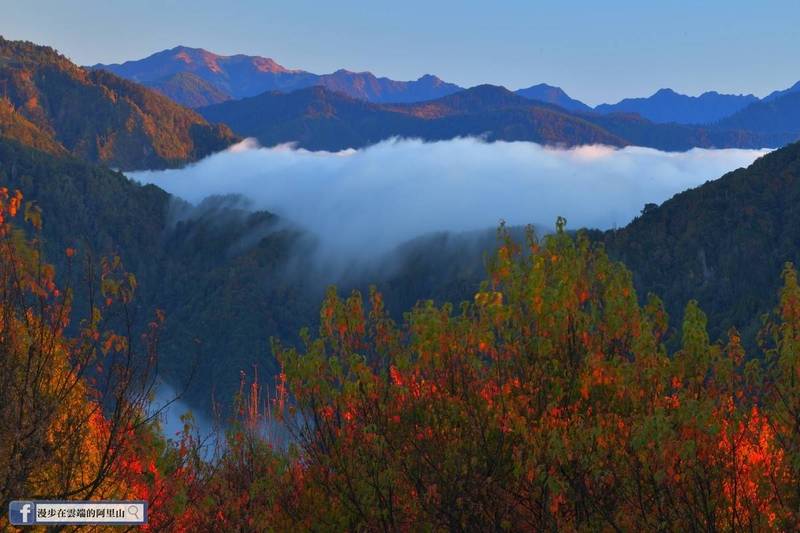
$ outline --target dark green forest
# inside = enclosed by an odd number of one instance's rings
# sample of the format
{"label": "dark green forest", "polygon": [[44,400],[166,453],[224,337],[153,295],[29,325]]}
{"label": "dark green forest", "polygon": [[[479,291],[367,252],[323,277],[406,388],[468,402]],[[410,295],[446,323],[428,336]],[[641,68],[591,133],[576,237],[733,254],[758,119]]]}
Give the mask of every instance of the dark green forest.
{"label": "dark green forest", "polygon": [[696,188],[680,193],[657,208],[649,209],[624,228],[601,235],[610,255],[624,262],[634,272],[634,282],[639,290],[659,294],[665,301],[671,314],[680,317],[680,301],[695,297],[708,315],[711,338],[719,338],[731,327],[737,327],[749,343],[755,343],[761,315],[771,309],[771,297],[775,289],[774,273],[787,261],[797,262],[800,257],[800,144],[795,143],[760,158],[747,168],[736,170]]}

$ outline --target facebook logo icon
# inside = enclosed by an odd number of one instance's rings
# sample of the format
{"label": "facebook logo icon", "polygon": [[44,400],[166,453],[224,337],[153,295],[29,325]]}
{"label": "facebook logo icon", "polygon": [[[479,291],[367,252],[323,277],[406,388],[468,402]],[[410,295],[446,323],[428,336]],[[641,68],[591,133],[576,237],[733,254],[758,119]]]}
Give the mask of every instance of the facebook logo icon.
{"label": "facebook logo icon", "polygon": [[13,525],[32,525],[35,523],[34,504],[28,501],[13,501],[9,503],[9,522]]}

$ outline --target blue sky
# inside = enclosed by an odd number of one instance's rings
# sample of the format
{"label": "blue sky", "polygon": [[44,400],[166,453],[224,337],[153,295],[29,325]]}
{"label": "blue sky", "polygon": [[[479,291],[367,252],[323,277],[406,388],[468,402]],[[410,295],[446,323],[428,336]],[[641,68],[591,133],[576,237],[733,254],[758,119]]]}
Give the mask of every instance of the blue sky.
{"label": "blue sky", "polygon": [[0,19],[0,33],[7,38],[28,40],[53,46],[78,63],[115,62],[138,58],[180,44],[201,47],[223,54],[244,53],[269,56],[283,65],[322,73],[341,68],[369,71],[397,79],[414,79],[428,72],[464,86],[490,82],[514,89],[542,82],[562,86],[569,94],[591,104],[650,94],[663,86],[696,95],[706,90],[762,95],[800,80],[800,4],[797,0],[727,1],[680,0],[552,1],[486,1],[404,0],[395,2],[335,0],[248,1],[106,0],[59,1],[5,0]]}

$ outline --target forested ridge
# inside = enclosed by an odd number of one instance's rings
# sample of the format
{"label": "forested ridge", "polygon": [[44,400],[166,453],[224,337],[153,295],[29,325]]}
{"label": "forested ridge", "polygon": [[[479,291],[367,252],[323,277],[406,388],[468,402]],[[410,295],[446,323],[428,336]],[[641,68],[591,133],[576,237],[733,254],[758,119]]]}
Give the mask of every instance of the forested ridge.
{"label": "forested ridge", "polygon": [[[162,344],[161,374],[180,388],[193,372],[192,403],[205,410],[210,409],[209,387],[227,391],[235,390],[240,370],[260,360],[266,373],[276,371],[269,363],[268,342],[271,335],[294,339],[301,325],[315,316],[308,292],[278,276],[297,236],[291,229],[270,230],[274,216],[268,213],[251,213],[235,207],[236,203],[218,199],[193,208],[154,186],[135,184],[122,174],[69,157],[58,158],[0,138],[0,182],[6,187],[28,191],[26,196],[44,211],[43,246],[59,268],[63,266],[63,248],[74,247],[78,266],[108,255],[118,255],[140,281],[139,298],[131,305],[136,319],[142,321],[157,308],[167,312]],[[251,247],[235,248],[235,243],[256,235]],[[85,273],[79,268],[72,273],[78,279]]]}
{"label": "forested ridge", "polygon": [[637,288],[657,293],[664,299],[671,314],[680,315],[681,301],[696,298],[709,315],[712,338],[719,338],[733,325],[740,330],[750,346],[754,346],[760,325],[760,316],[771,308],[775,285],[774,273],[787,261],[798,263],[800,257],[800,143],[794,143],[760,158],[747,168],[738,169],[696,188],[681,193],[657,207],[651,206],[625,228],[605,233],[602,237],[610,254],[622,261],[632,270]]}
{"label": "forested ridge", "polygon": [[91,71],[78,66],[51,48],[27,42],[7,40],[0,38],[0,136],[21,141],[54,154],[69,152],[84,159],[123,169],[161,168],[181,165],[225,148],[237,140],[227,127],[209,125],[202,117],[154,91],[104,71]]}

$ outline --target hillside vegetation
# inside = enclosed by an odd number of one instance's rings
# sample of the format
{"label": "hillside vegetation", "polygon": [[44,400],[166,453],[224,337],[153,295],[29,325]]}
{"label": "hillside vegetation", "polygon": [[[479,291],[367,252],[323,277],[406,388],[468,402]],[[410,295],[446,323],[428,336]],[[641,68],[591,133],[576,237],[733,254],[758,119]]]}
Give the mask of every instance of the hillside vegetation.
{"label": "hillside vegetation", "polygon": [[776,285],[774,274],[787,261],[797,263],[800,257],[800,142],[763,156],[746,169],[736,170],[696,188],[680,193],[660,206],[648,209],[625,228],[605,233],[604,239],[609,253],[626,264],[633,272],[637,289],[658,293],[666,301],[669,313],[680,316],[683,301],[694,297],[709,314],[712,338],[719,338],[733,325],[740,330],[751,345],[755,345],[756,334],[760,326],[760,316],[771,308]]}
{"label": "hillside vegetation", "polygon": [[141,287],[131,310],[138,325],[159,308],[166,316],[162,338],[160,374],[179,388],[194,374],[190,400],[203,409],[210,409],[209,387],[217,387],[222,391],[235,391],[240,370],[259,360],[267,373],[277,370],[268,357],[268,339],[272,336],[294,339],[301,324],[314,318],[313,303],[307,292],[278,276],[298,235],[287,229],[272,230],[275,217],[267,213],[250,213],[236,208],[236,202],[211,202],[194,210],[153,185],[143,186],[133,183],[122,174],[89,164],[71,156],[55,157],[0,138],[0,184],[7,188],[26,190],[27,198],[43,210],[44,225],[41,239],[44,251],[52,258],[59,272],[67,270],[62,250],[68,247],[75,249],[73,279],[58,281],[76,284],[82,279],[87,261],[96,261],[105,256],[120,256],[127,270],[135,274]]}
{"label": "hillside vegetation", "polygon": [[236,138],[227,127],[210,125],[200,116],[153,91],[104,71],[90,71],[77,66],[52,49],[25,42],[4,40],[0,36],[0,88],[3,92],[0,113],[13,119],[0,119],[4,123],[13,123],[14,127],[0,125],[0,135],[55,153],[60,152],[58,146],[83,159],[123,169],[161,168],[178,165],[198,159],[229,146]]}

